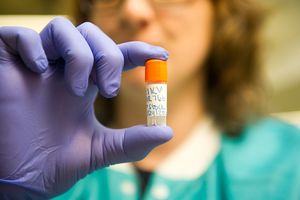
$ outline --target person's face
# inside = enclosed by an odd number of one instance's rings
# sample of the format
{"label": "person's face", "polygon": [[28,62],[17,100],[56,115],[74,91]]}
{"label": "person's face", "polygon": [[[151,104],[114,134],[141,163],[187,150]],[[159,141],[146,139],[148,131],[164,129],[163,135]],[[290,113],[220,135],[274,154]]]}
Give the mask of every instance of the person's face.
{"label": "person's face", "polygon": [[[187,84],[192,79],[198,76],[198,71],[207,57],[209,50],[213,28],[213,6],[211,0],[123,0],[119,1],[105,0],[95,0],[92,8],[90,20],[97,25],[117,43],[136,40],[145,42],[163,47],[169,51],[170,57],[168,64],[168,89],[171,93],[182,86]],[[137,89],[144,85],[144,68],[138,68],[124,73],[123,78],[125,81],[125,87],[134,87]],[[101,2],[109,2],[114,5],[114,2],[119,2],[119,4],[111,7],[109,6],[105,7]]]}

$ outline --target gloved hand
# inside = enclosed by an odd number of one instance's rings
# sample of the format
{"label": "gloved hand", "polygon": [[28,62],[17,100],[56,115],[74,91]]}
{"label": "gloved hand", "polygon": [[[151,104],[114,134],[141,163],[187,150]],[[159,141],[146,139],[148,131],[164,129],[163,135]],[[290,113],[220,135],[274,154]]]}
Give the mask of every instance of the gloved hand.
{"label": "gloved hand", "polygon": [[54,18],[40,34],[26,28],[10,27],[0,27],[0,189],[0,199],[38,199],[49,198],[66,191],[79,180],[94,170],[117,163],[140,160],[155,147],[169,140],[172,136],[172,130],[167,127],[148,127],[141,125],[124,129],[112,129],[104,127],[96,120],[93,109],[93,104],[98,91],[105,97],[112,97],[117,95],[122,71],[141,65],[149,58],[167,59],[168,55],[164,49],[139,42],[131,42],[117,45],[99,29],[91,23],[85,23],[76,28],[67,20],[63,18]]}

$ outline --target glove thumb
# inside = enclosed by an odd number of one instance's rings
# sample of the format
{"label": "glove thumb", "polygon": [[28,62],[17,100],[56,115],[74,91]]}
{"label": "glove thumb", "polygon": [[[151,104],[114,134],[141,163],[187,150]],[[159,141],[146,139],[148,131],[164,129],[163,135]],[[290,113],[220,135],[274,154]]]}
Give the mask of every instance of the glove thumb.
{"label": "glove thumb", "polygon": [[[95,169],[108,166],[112,164],[127,162],[132,162],[143,159],[150,151],[159,145],[164,143],[168,141],[172,138],[173,134],[172,129],[168,127],[164,126],[155,126],[149,127],[141,125],[123,129],[111,129],[103,127],[101,129],[101,133],[97,134],[93,139],[92,144],[92,160],[91,164],[92,170]],[[102,134],[104,130],[105,134]]]}

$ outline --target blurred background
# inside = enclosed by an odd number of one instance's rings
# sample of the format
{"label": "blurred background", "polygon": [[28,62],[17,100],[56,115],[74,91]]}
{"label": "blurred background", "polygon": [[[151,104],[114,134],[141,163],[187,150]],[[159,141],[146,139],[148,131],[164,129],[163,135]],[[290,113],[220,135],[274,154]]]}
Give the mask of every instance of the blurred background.
{"label": "blurred background", "polygon": [[[262,57],[263,71],[266,79],[268,102],[267,100],[268,111],[274,115],[287,119],[293,123],[300,125],[300,21],[300,0],[270,0],[258,1],[257,2],[263,5],[266,9],[268,13],[266,21],[263,28],[263,53]],[[7,25],[17,25],[29,27],[39,31],[56,15],[70,16],[74,7],[73,0],[28,0],[24,1],[16,0],[0,1],[0,26]]]}

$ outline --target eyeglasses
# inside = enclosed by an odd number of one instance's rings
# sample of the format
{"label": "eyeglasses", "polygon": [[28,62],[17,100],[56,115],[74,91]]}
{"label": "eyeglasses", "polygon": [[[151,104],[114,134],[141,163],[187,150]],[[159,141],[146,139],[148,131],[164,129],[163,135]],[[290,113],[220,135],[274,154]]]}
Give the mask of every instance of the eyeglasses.
{"label": "eyeglasses", "polygon": [[[95,6],[99,8],[100,9],[113,9],[118,7],[125,1],[123,0],[92,0],[91,2],[93,6]],[[161,5],[166,5],[164,6],[170,5],[186,3],[193,1],[195,0],[151,0],[154,4]]]}

